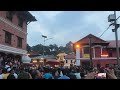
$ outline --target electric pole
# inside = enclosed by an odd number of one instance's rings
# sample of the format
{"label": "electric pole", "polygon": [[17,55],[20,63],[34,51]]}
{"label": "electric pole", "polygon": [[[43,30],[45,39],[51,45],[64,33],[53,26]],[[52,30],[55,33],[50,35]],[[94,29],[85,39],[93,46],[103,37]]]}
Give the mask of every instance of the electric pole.
{"label": "electric pole", "polygon": [[44,39],[43,51],[43,58],[44,62],[43,60],[43,65],[45,65],[44,53],[45,51],[44,52],[45,44],[45,38],[47,38],[47,36],[42,35],[42,36]]}
{"label": "electric pole", "polygon": [[89,47],[90,59],[90,67],[93,68],[92,57],[92,46],[91,39],[92,37],[90,35],[89,40]]}
{"label": "electric pole", "polygon": [[119,56],[119,52],[118,41],[118,37],[117,30],[119,26],[116,21],[116,11],[114,11],[115,19],[114,23],[115,29],[114,29],[116,41],[116,46],[117,58],[117,64],[120,65]]}
{"label": "electric pole", "polygon": [[111,30],[114,32],[115,32],[116,46],[116,56],[117,58],[116,57],[117,63],[117,65],[120,65],[119,56],[119,51],[118,42],[118,38],[117,29],[119,28],[120,24],[117,24],[117,20],[120,16],[116,19],[116,11],[114,11],[114,14],[110,14],[108,17],[108,22],[111,22],[111,26],[112,24],[115,28]]}

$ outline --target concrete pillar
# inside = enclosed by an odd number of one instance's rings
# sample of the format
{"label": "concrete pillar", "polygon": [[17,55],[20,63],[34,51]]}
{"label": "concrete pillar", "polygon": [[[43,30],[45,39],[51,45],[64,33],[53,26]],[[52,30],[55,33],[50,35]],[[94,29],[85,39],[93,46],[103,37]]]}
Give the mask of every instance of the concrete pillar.
{"label": "concrete pillar", "polygon": [[76,66],[80,66],[80,48],[76,48]]}
{"label": "concrete pillar", "polygon": [[93,51],[94,57],[95,59],[95,55],[96,51],[95,53],[95,47],[93,47]]}

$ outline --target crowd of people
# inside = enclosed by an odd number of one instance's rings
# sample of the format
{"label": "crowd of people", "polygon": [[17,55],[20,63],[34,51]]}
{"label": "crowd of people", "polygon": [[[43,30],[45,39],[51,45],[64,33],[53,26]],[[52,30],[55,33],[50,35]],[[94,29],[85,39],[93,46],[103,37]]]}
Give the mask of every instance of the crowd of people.
{"label": "crowd of people", "polygon": [[[81,66],[76,66],[66,67],[62,66],[56,67],[52,67],[49,65],[43,66],[39,66],[35,68],[31,66],[27,66],[25,65],[21,62],[19,60],[10,58],[5,56],[5,57],[0,56],[0,79],[118,79],[120,74],[119,72],[120,68],[117,66],[110,65],[106,67],[93,67],[93,68],[91,67],[85,68]],[[101,72],[101,77],[100,75]]]}

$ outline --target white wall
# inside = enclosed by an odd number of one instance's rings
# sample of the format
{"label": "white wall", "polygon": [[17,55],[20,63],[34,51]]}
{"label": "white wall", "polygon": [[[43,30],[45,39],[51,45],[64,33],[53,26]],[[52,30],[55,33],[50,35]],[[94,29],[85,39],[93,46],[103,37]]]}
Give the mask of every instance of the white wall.
{"label": "white wall", "polygon": [[[69,65],[72,64],[74,65],[75,63],[74,64],[75,60],[75,59],[70,59],[65,59],[64,65],[67,66],[71,66]],[[67,60],[67,64],[66,61],[66,60]],[[71,62],[71,60],[72,60],[72,63]]]}

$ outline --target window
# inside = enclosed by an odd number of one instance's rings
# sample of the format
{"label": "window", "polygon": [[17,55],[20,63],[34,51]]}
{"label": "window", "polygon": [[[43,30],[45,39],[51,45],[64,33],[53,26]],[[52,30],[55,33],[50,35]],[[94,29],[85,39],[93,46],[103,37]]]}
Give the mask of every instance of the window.
{"label": "window", "polygon": [[22,38],[18,37],[17,43],[17,47],[18,47],[22,48]]}
{"label": "window", "polygon": [[72,59],[71,62],[72,64]]}
{"label": "window", "polygon": [[12,37],[11,39],[12,35],[12,34],[6,31],[5,32],[5,43],[6,43],[11,45],[11,41]]}
{"label": "window", "polygon": [[18,25],[21,27],[23,27],[23,19],[20,17],[18,17]]}
{"label": "window", "polygon": [[84,54],[89,54],[89,47],[84,47]]}
{"label": "window", "polygon": [[6,16],[6,18],[10,20],[11,22],[13,18],[13,13],[11,11],[7,11]]}
{"label": "window", "polygon": [[90,58],[89,47],[84,47],[84,52],[83,57],[86,58]]}
{"label": "window", "polygon": [[66,62],[67,63],[68,63],[67,59]]}

